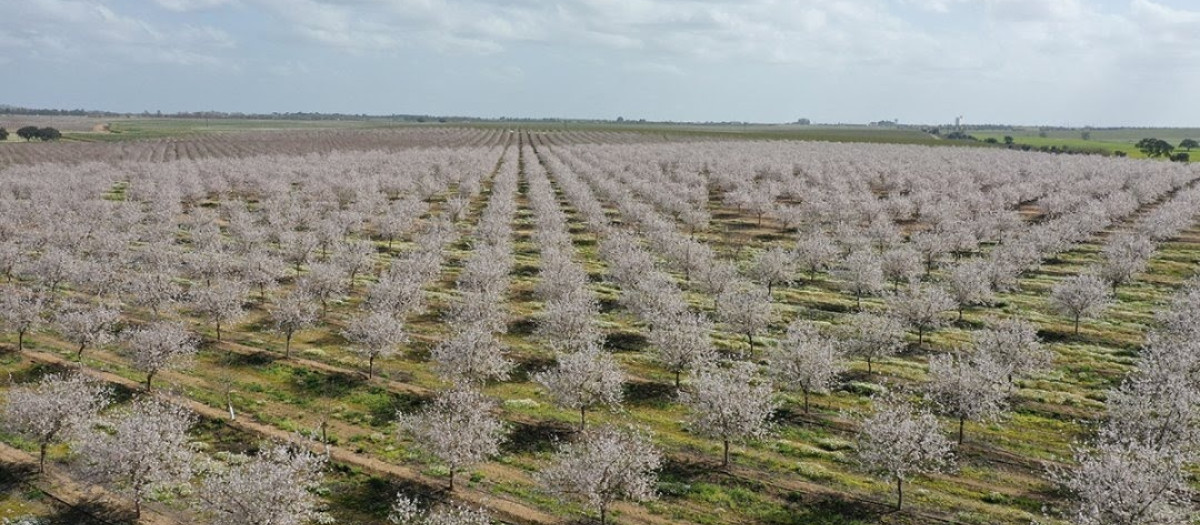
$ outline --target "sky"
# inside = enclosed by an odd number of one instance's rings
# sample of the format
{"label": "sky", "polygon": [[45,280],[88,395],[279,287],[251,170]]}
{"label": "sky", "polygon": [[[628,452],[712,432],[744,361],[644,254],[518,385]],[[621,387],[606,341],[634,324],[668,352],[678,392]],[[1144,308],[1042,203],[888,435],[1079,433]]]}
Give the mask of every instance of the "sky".
{"label": "sky", "polygon": [[887,119],[918,125],[953,122],[1078,126],[1200,126],[1200,0],[0,0],[0,104],[45,108],[80,108],[119,111],[340,112],[344,113],[710,121],[858,123]]}

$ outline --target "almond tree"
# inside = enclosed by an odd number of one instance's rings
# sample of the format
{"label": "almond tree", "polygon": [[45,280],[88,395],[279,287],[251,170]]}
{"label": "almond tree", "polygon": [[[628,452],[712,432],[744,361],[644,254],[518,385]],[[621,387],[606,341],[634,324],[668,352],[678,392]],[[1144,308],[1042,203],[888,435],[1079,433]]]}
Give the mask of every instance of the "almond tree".
{"label": "almond tree", "polygon": [[836,257],[838,253],[837,247],[831,238],[821,231],[799,235],[793,253],[794,261],[808,273],[809,280],[814,279],[817,272],[825,270]]}
{"label": "almond tree", "polygon": [[301,277],[297,281],[296,289],[303,291],[320,302],[322,317],[327,311],[329,301],[336,300],[346,294],[346,274],[342,269],[334,265],[326,263],[315,263],[310,266],[309,273]]}
{"label": "almond tree", "polygon": [[1008,381],[1012,382],[1014,377],[1027,377],[1045,370],[1050,366],[1054,356],[1053,352],[1046,348],[1038,336],[1036,327],[1030,322],[1020,319],[1005,319],[989,323],[991,326],[973,333],[976,352],[1001,365],[1008,372]]}
{"label": "almond tree", "polygon": [[285,357],[290,357],[290,343],[295,333],[317,323],[318,309],[315,299],[299,290],[295,290],[276,300],[274,306],[269,310],[274,331],[285,336]]}
{"label": "almond tree", "polygon": [[899,321],[889,316],[866,312],[849,315],[849,322],[840,327],[839,341],[847,355],[862,358],[868,364],[868,373],[872,373],[872,364],[874,360],[894,355],[900,352],[904,345],[905,328]]}
{"label": "almond tree", "polygon": [[953,444],[942,435],[939,421],[933,414],[897,398],[884,398],[875,400],[876,411],[862,420],[856,446],[858,463],[864,468],[879,475],[885,476],[895,483],[897,495],[896,509],[901,509],[903,502],[903,483],[915,475],[942,472],[951,465]]}
{"label": "almond tree", "polygon": [[250,525],[300,525],[313,522],[325,522],[329,519],[320,509],[321,501],[315,492],[320,486],[327,457],[314,454],[293,444],[273,443],[261,447],[258,453],[252,456],[232,454],[203,478],[194,492],[199,507],[207,522],[216,525],[235,523]]}
{"label": "almond tree", "polygon": [[485,508],[474,508],[459,504],[448,504],[425,510],[420,509],[416,500],[399,492],[389,514],[388,521],[395,525],[493,525],[490,515]]}
{"label": "almond tree", "polygon": [[1149,258],[1154,253],[1155,245],[1151,240],[1138,234],[1124,234],[1114,238],[1104,246],[1101,253],[1103,258],[1098,270],[1099,276],[1109,283],[1114,293],[1117,287],[1131,280],[1134,276],[1146,268]]}
{"label": "almond tree", "polygon": [[952,268],[945,283],[947,291],[957,306],[959,323],[963,320],[963,314],[966,306],[991,303],[995,297],[992,292],[990,274],[987,262],[978,261],[959,264]]}
{"label": "almond tree", "polygon": [[655,491],[656,473],[661,464],[661,455],[653,444],[647,432],[631,428],[626,430],[606,426],[586,431],[574,442],[564,444],[559,447],[552,464],[536,474],[536,478],[547,491],[561,498],[573,500],[599,512],[601,525],[607,523],[608,506],[617,501],[649,501],[658,497]]}
{"label": "almond tree", "polygon": [[723,296],[717,306],[717,318],[733,331],[746,335],[749,347],[747,355],[753,352],[754,344],[753,335],[766,329],[773,317],[772,303],[771,298],[766,289],[755,286],[748,286],[730,291]]}
{"label": "almond tree", "polygon": [[221,341],[221,329],[222,323],[232,323],[245,316],[244,302],[249,290],[247,284],[237,281],[222,281],[214,285],[194,291],[191,300],[194,312],[210,320],[215,328],[217,341]]}
{"label": "almond tree", "polygon": [[398,429],[412,437],[418,447],[446,464],[449,470],[449,488],[453,492],[456,473],[486,460],[499,453],[499,445],[504,439],[507,431],[503,423],[492,413],[495,408],[494,403],[482,393],[472,389],[457,388],[443,391],[420,412],[412,414],[398,413]]}
{"label": "almond tree", "polygon": [[581,431],[586,427],[586,410],[603,404],[615,409],[620,406],[625,376],[619,365],[612,357],[597,346],[593,346],[574,353],[558,355],[556,366],[548,370],[534,375],[532,379],[546,389],[556,405],[564,409],[579,411]]}
{"label": "almond tree", "polygon": [[74,437],[111,401],[108,389],[80,374],[61,375],[57,374],[47,374],[34,386],[21,385],[10,388],[7,393],[0,417],[8,430],[34,441],[39,447],[39,472],[43,472],[48,446]]}
{"label": "almond tree", "polygon": [[792,256],[785,250],[779,247],[772,247],[758,253],[750,264],[748,275],[766,288],[769,296],[773,290],[775,284],[786,284],[790,282],[794,272]]}
{"label": "almond tree", "polygon": [[120,316],[120,311],[116,308],[104,305],[95,306],[87,305],[79,305],[78,307],[60,312],[55,318],[55,323],[60,334],[69,342],[79,345],[76,354],[76,359],[81,360],[83,351],[89,346],[94,348],[110,343],[114,338],[114,330]]}
{"label": "almond tree", "polygon": [[1075,468],[1050,470],[1052,477],[1075,497],[1074,509],[1067,517],[1077,525],[1106,525],[1183,524],[1192,523],[1198,510],[1192,499],[1194,492],[1190,485],[1186,467],[1188,456],[1169,448],[1162,448],[1139,442],[1102,434],[1097,443],[1089,447],[1075,448]]}
{"label": "almond tree", "polygon": [[923,345],[925,333],[943,326],[947,321],[942,314],[956,307],[954,301],[946,291],[940,287],[925,285],[912,285],[907,289],[889,298],[888,305],[891,314],[911,328],[916,328],[918,335],[918,345]]}
{"label": "almond tree", "polygon": [[398,319],[389,313],[381,312],[368,312],[351,320],[348,326],[341,334],[352,343],[351,350],[356,354],[367,359],[369,363],[368,379],[373,378],[373,365],[376,359],[381,357],[386,358],[398,353],[397,346],[407,341],[408,337],[404,330],[402,321]]}
{"label": "almond tree", "polygon": [[770,351],[767,360],[769,373],[782,388],[798,389],[803,392],[805,413],[809,413],[809,396],[811,392],[827,393],[839,374],[846,370],[843,349],[835,340],[821,334],[812,323],[798,319],[789,326],[786,337],[781,343]]}
{"label": "almond tree", "polygon": [[30,331],[39,327],[44,321],[43,317],[48,309],[47,296],[41,292],[13,286],[6,286],[0,293],[0,321],[10,330],[18,334],[18,351],[23,351],[24,336]]}
{"label": "almond tree", "polygon": [[542,316],[538,319],[537,334],[545,339],[553,349],[563,352],[572,352],[599,344],[604,337],[596,322],[596,318],[599,314],[599,306],[594,296],[584,290],[547,301]]}
{"label": "almond tree", "polygon": [[777,405],[771,383],[755,377],[755,365],[738,361],[727,368],[713,366],[698,373],[689,388],[680,394],[680,400],[690,411],[689,429],[698,435],[722,441],[723,447],[722,467],[729,465],[729,445],[731,441],[743,441],[764,437],[769,431],[769,418]]}
{"label": "almond tree", "polygon": [[713,330],[713,324],[704,313],[682,312],[671,314],[662,314],[654,318],[650,323],[652,327],[648,337],[655,360],[674,374],[676,390],[680,387],[680,377],[682,372],[699,370],[717,361],[717,353],[712,343],[710,334]]}
{"label": "almond tree", "polygon": [[179,407],[148,399],[140,399],[116,413],[103,418],[97,428],[83,435],[78,452],[80,468],[86,479],[102,484],[132,500],[136,515],[140,517],[142,505],[148,498],[183,487],[191,477],[196,455],[194,444],[187,434],[196,419],[193,415]]}
{"label": "almond tree", "polygon": [[1078,335],[1080,319],[1097,315],[1109,306],[1112,301],[1111,290],[1103,280],[1093,275],[1087,274],[1080,274],[1062,281],[1053,287],[1049,299],[1052,306],[1061,313],[1073,319],[1074,327],[1074,333]]}
{"label": "almond tree", "polygon": [[198,351],[195,339],[182,324],[171,322],[159,321],[131,331],[126,338],[123,352],[130,360],[133,368],[146,374],[145,388],[148,392],[152,387],[152,379],[160,370],[184,367]]}
{"label": "almond tree", "polygon": [[1003,383],[1008,370],[985,356],[965,357],[948,354],[931,357],[929,364],[930,381],[926,387],[927,396],[941,414],[958,419],[958,445],[963,443],[965,421],[994,421],[1002,415],[1006,408],[1007,393]]}
{"label": "almond tree", "polygon": [[513,362],[506,358],[503,344],[485,325],[474,323],[459,327],[454,327],[451,338],[435,346],[430,355],[436,371],[445,379],[459,385],[482,384],[489,381],[506,379],[513,367]]}
{"label": "almond tree", "polygon": [[873,252],[862,250],[853,253],[848,256],[840,267],[836,269],[835,273],[842,282],[842,286],[853,294],[856,300],[856,307],[861,310],[863,296],[877,293],[884,288],[884,277],[880,258]]}
{"label": "almond tree", "polygon": [[919,280],[922,274],[922,266],[920,254],[908,245],[901,245],[883,252],[880,261],[881,270],[885,278],[893,283],[893,290],[898,290],[901,282],[913,283]]}

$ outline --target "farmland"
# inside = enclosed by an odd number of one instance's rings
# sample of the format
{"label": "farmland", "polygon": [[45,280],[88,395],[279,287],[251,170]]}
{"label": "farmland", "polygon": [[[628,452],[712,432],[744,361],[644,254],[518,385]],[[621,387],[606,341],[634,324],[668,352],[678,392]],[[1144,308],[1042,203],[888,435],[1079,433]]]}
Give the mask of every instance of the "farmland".
{"label": "farmland", "polygon": [[[1079,500],[1061,481],[1115,418],[1111,400],[1140,369],[1151,342],[1178,336],[1165,312],[1195,291],[1189,283],[1200,263],[1200,168],[1194,164],[937,146],[934,139],[897,134],[878,144],[804,141],[851,139],[828,129],[823,136],[640,127],[356,126],[311,127],[280,122],[277,129],[140,127],[136,139],[0,145],[0,261],[7,303],[0,351],[1,397],[52,374],[77,371],[114,391],[115,413],[141,399],[155,399],[193,415],[188,435],[200,457],[218,459],[265,450],[267,440],[288,441],[329,456],[313,488],[322,510],[339,523],[386,524],[397,492],[429,502],[463,502],[508,523],[549,524],[600,518],[597,507],[557,496],[541,479],[561,445],[583,440],[581,428],[636,427],[661,455],[649,502],[614,501],[603,519],[629,524],[740,523],[1068,523]],[[0,427],[0,518],[39,516],[51,523],[210,523],[212,510],[190,503],[189,490],[150,493],[138,518],[120,485],[92,482],[72,438],[49,446],[46,473],[36,473],[40,444],[10,427]],[[996,417],[960,416],[929,392],[944,356],[980,357],[983,335],[1007,321],[1028,323],[1048,358],[1027,370],[1007,369]],[[952,457],[947,468],[903,477],[904,507],[895,511],[896,482],[863,462],[862,428],[888,399],[932,411]],[[452,387],[479,390],[506,431],[496,454],[454,472],[396,418],[424,410]],[[695,400],[728,370],[742,370],[768,394],[766,428],[747,437],[704,429]],[[594,403],[564,403],[548,377],[582,354],[584,363],[615,363],[616,393]],[[835,348],[839,363],[825,388],[787,388],[780,351],[806,342]],[[1073,320],[1053,299],[1078,276],[1105,275],[1108,307]],[[151,368],[141,353],[153,331],[180,327],[196,350]],[[898,322],[901,341],[847,354],[862,323]],[[65,318],[103,308],[115,316],[92,345],[73,337]],[[676,363],[664,358],[671,336],[696,338]],[[909,307],[939,293],[949,296],[919,322]],[[281,320],[288,304],[312,315],[287,330]],[[404,333],[378,334],[371,329],[393,324]]]}

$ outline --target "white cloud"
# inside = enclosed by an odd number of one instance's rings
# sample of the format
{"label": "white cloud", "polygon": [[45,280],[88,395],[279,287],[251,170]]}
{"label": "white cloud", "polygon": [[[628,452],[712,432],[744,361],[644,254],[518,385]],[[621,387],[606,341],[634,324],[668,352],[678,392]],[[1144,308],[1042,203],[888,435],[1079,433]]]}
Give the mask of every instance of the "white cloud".
{"label": "white cloud", "polygon": [[183,12],[212,9],[233,3],[234,0],[154,0],[154,2],[165,9],[178,12]]}

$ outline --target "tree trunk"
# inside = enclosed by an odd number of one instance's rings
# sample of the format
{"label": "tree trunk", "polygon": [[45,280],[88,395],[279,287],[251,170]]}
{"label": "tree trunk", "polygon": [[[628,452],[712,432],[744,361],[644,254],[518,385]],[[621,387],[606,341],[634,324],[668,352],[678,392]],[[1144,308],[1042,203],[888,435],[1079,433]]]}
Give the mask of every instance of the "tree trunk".
{"label": "tree trunk", "polygon": [[48,442],[42,442],[39,447],[39,473],[45,473],[45,459],[47,454]]}
{"label": "tree trunk", "polygon": [[584,430],[586,426],[586,407],[581,405],[580,410],[580,431]]}
{"label": "tree trunk", "polygon": [[1080,316],[1076,315],[1074,318],[1074,335],[1078,335],[1079,332]]}
{"label": "tree trunk", "polygon": [[18,352],[23,351],[23,339],[26,331],[27,330],[23,329],[18,331]]}
{"label": "tree trunk", "polygon": [[146,391],[148,392],[152,390],[152,379],[156,372],[152,371],[147,373],[146,384],[145,382]]}
{"label": "tree trunk", "polygon": [[958,444],[960,448],[963,443],[964,439],[964,433],[965,417],[959,417],[958,434]]}
{"label": "tree trunk", "polygon": [[868,374],[872,374],[873,373],[872,366],[872,358],[868,357],[867,357],[866,361],[868,366]]}
{"label": "tree trunk", "polygon": [[963,320],[964,305],[960,304],[958,310],[958,321],[960,324]]}
{"label": "tree trunk", "polygon": [[809,397],[809,389],[803,389],[804,404],[804,408],[805,414],[809,414],[810,410]]}
{"label": "tree trunk", "polygon": [[290,342],[293,336],[293,332],[289,330],[286,332],[285,339],[285,358],[290,358]]}
{"label": "tree trunk", "polygon": [[923,345],[924,326],[919,326],[918,329],[918,347],[924,346]]}
{"label": "tree trunk", "polygon": [[374,354],[369,357],[369,364],[368,379],[372,379],[373,377],[373,363],[375,358]]}
{"label": "tree trunk", "polygon": [[221,340],[221,325],[220,321],[216,321],[215,325],[216,331],[216,338],[219,343]]}
{"label": "tree trunk", "polygon": [[680,383],[681,371],[677,369],[676,371],[675,369],[674,380],[675,388],[678,390],[680,387]]}
{"label": "tree trunk", "polygon": [[605,525],[607,516],[607,504],[603,503],[599,506],[600,514],[600,521],[601,525]]}
{"label": "tree trunk", "polygon": [[81,343],[77,351],[76,356],[76,360],[81,362],[82,358],[82,354],[85,348],[86,343]]}
{"label": "tree trunk", "polygon": [[896,480],[897,493],[898,497],[897,501],[896,510],[902,509],[903,499],[903,488],[902,484],[903,482],[902,478],[897,477]]}
{"label": "tree trunk", "polygon": [[729,464],[729,440],[724,438],[723,443],[723,460],[722,467],[727,467]]}
{"label": "tree trunk", "polygon": [[449,491],[452,492],[454,491],[455,485],[454,483],[456,470],[454,467],[449,467]]}

